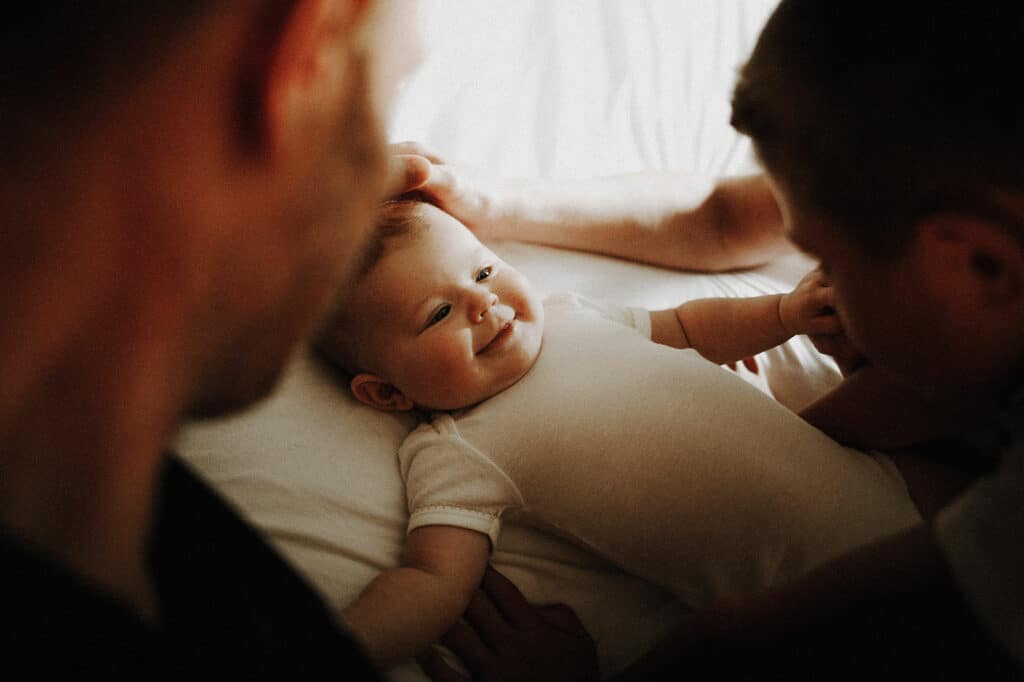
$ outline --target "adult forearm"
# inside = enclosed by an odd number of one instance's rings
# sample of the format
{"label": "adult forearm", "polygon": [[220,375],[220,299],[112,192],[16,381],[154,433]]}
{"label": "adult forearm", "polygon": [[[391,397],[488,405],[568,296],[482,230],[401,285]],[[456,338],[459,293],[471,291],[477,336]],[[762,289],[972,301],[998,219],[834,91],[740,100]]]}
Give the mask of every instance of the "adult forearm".
{"label": "adult forearm", "polygon": [[719,181],[683,173],[651,172],[579,181],[546,182],[523,182],[504,217],[493,227],[495,236],[599,253],[679,269],[714,271],[734,269],[761,264],[787,249],[779,213],[769,189],[760,176]]}
{"label": "adult forearm", "polygon": [[1012,678],[1020,672],[986,635],[963,600],[927,528],[920,527],[869,546],[827,564],[792,583],[739,602],[716,605],[699,613],[651,654],[616,678],[622,680],[679,679],[701,680],[766,679],[995,679]]}

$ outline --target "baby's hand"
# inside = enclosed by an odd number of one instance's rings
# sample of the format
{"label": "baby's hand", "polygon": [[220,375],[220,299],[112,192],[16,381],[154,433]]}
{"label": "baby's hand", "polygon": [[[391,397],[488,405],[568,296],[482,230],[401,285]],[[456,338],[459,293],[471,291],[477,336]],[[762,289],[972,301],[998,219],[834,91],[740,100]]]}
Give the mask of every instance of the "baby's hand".
{"label": "baby's hand", "polygon": [[833,291],[827,279],[819,269],[815,269],[803,278],[791,292],[782,296],[779,302],[779,317],[784,328],[792,335],[808,334],[816,336],[838,334],[842,329],[834,308]]}

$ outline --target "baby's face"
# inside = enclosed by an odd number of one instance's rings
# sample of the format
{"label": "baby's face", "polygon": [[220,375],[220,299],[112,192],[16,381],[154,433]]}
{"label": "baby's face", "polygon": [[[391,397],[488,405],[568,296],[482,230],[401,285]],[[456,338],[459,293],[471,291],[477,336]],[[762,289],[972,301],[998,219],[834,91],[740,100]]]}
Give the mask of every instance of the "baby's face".
{"label": "baby's face", "polygon": [[541,302],[524,276],[497,257],[457,220],[427,204],[421,208],[430,227],[406,242],[394,245],[365,279],[360,315],[367,323],[367,349],[376,362],[372,370],[396,388],[419,407],[449,410],[473,405],[508,388],[529,371],[540,352],[544,320]]}

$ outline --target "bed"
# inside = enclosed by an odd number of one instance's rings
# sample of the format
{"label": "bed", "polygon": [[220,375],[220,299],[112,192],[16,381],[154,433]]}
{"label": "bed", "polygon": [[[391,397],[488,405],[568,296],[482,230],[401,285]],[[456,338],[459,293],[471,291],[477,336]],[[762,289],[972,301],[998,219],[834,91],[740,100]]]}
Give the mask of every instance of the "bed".
{"label": "bed", "polygon": [[[572,178],[654,169],[686,170],[710,176],[739,175],[757,171],[749,144],[728,128],[729,97],[734,75],[772,8],[774,0],[550,0],[484,1],[423,0],[418,11],[427,51],[424,65],[405,83],[388,131],[392,140],[416,139],[446,155],[505,175]],[[184,425],[174,448],[243,511],[321,592],[334,609],[344,608],[378,571],[397,563],[404,537],[407,507],[394,453],[412,424],[407,418],[375,412],[355,402],[307,351],[297,353],[276,393],[249,412],[231,418]],[[663,589],[629,575],[564,540],[527,527],[507,526],[492,561],[535,602],[566,602],[575,609],[598,644],[602,673],[612,675],[644,652],[688,611]],[[591,255],[510,242],[493,245],[501,256],[521,269],[543,292],[575,291],[587,296],[635,306],[666,307],[690,298],[712,295],[740,296],[784,290],[811,267],[800,255],[787,256],[755,271],[708,275],[677,272]],[[799,338],[759,358],[762,374],[742,376],[786,405],[797,409],[839,381],[834,365]],[[424,679],[416,665],[390,671],[394,680]]]}

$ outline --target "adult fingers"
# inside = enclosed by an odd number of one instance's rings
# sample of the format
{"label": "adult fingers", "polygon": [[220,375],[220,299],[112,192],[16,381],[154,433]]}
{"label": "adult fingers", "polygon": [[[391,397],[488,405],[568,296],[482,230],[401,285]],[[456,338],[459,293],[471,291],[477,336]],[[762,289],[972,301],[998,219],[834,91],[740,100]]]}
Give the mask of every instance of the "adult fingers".
{"label": "adult fingers", "polygon": [[468,678],[458,672],[447,663],[441,654],[431,647],[426,651],[416,658],[417,662],[423,670],[425,674],[435,682],[470,682]]}
{"label": "adult fingers", "polygon": [[463,662],[471,674],[475,678],[486,676],[491,672],[493,655],[491,651],[469,625],[460,621],[453,626],[441,639],[441,643],[453,651]]}
{"label": "adult fingers", "polygon": [[530,604],[514,584],[492,567],[488,566],[481,584],[481,589],[491,600],[510,623],[516,626],[526,625],[536,618],[535,608]]}
{"label": "adult fingers", "polygon": [[475,630],[484,643],[493,649],[508,637],[509,625],[505,618],[488,596],[478,590],[472,596],[463,617]]}
{"label": "adult fingers", "polygon": [[443,205],[457,199],[463,188],[459,176],[451,166],[441,164],[431,166],[427,177],[417,189],[432,196]]}
{"label": "adult fingers", "polygon": [[428,147],[416,141],[403,141],[394,143],[388,144],[388,151],[390,155],[412,155],[421,156],[436,164],[444,163],[440,155]]}
{"label": "adult fingers", "polygon": [[385,198],[395,197],[418,188],[428,181],[431,175],[431,162],[423,156],[402,154],[389,156],[388,178],[385,193]]}

